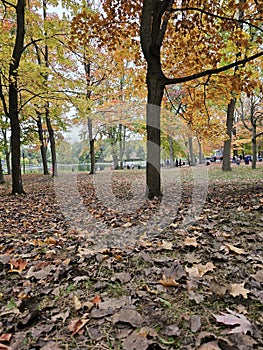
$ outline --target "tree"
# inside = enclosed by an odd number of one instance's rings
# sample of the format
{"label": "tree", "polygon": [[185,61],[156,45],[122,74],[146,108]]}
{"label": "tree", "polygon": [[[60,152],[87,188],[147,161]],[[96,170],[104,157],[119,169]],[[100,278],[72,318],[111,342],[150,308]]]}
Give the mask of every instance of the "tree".
{"label": "tree", "polygon": [[262,91],[254,91],[250,96],[240,99],[240,106],[241,104],[240,112],[243,124],[247,130],[249,130],[251,134],[252,154],[252,169],[256,169],[257,155],[258,155],[257,148],[257,139],[263,135],[262,128],[259,132],[257,128],[262,126],[263,122],[263,96]]}
{"label": "tree", "polygon": [[[148,198],[161,197],[160,174],[160,159],[158,150],[160,146],[160,108],[163,96],[165,86],[168,85],[181,83],[222,72],[255,59],[263,55],[261,51],[249,57],[245,54],[243,59],[235,60],[235,62],[217,68],[217,64],[220,63],[221,58],[216,54],[222,40],[217,43],[213,43],[213,39],[202,36],[202,32],[198,32],[199,42],[208,47],[207,56],[211,50],[214,54],[210,64],[213,68],[207,69],[207,64],[197,67],[199,72],[191,74],[187,72],[183,72],[183,76],[176,78],[169,78],[164,73],[161,51],[169,25],[169,20],[178,19],[177,13],[181,13],[181,24],[183,31],[187,31],[186,24],[190,24],[193,34],[197,27],[195,22],[199,22],[202,29],[207,22],[206,29],[211,28],[215,33],[215,28],[226,30],[231,20],[235,25],[239,20],[235,18],[235,11],[230,17],[224,17],[220,9],[215,2],[211,1],[201,7],[194,1],[183,2],[181,6],[178,2],[171,0],[160,1],[154,0],[144,0],[141,19],[141,26],[140,35],[142,48],[147,64],[147,72],[146,81],[148,89],[147,112],[147,174]],[[189,54],[188,59],[193,60],[194,51]],[[180,20],[175,23],[178,30]],[[196,40],[192,35],[191,39],[193,44]],[[191,18],[195,21],[191,24],[189,23]],[[179,37],[180,27],[176,34]],[[181,53],[177,51],[177,56]],[[179,40],[183,41],[181,36]]]}
{"label": "tree", "polygon": [[16,34],[11,56],[9,63],[8,82],[8,105],[3,93],[2,78],[0,81],[0,94],[5,114],[10,119],[11,131],[11,147],[12,179],[12,194],[20,194],[24,193],[22,182],[20,159],[21,155],[20,146],[21,145],[20,136],[21,131],[20,128],[19,116],[18,95],[18,69],[24,48],[25,28],[25,12],[26,4],[25,0],[17,0],[16,5],[4,0],[0,0],[7,11],[11,11],[15,10],[16,28]]}
{"label": "tree", "polygon": [[[260,5],[253,0],[248,0],[241,3],[244,14],[240,20],[240,4],[229,0],[221,3],[215,0],[210,0],[204,3],[196,0],[179,1],[173,0],[149,0],[124,2],[120,0],[103,0],[102,5],[102,13],[94,23],[83,24],[81,13],[73,22],[75,29],[85,30],[84,26],[92,25],[97,36],[103,41],[108,43],[109,51],[121,46],[124,52],[131,54],[138,49],[138,37],[140,33],[140,43],[147,65],[146,82],[148,91],[147,104],[147,167],[146,172],[147,194],[148,198],[161,197],[160,166],[160,110],[165,87],[169,85],[180,84],[192,81],[202,84],[201,78],[220,74],[235,67],[244,65],[261,57],[263,53],[260,48],[262,30],[258,24],[262,20]],[[225,52],[227,42],[236,42],[239,46],[241,43],[241,49],[231,54],[231,51]],[[247,37],[237,23],[243,23],[247,34],[247,28],[251,28],[254,34],[253,39]],[[137,60],[142,63],[137,50]],[[132,49],[128,51],[128,44]],[[233,33],[230,37],[227,33]],[[231,30],[237,28],[236,32]],[[137,26],[140,20],[140,27]]]}

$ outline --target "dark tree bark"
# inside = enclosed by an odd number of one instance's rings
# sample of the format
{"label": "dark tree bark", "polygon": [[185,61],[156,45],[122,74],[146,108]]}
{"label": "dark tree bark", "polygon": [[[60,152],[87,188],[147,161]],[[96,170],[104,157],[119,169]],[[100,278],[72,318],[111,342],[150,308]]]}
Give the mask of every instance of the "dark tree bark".
{"label": "dark tree bark", "polygon": [[252,139],[251,137],[252,145],[252,169],[256,169],[257,155],[257,129],[256,125],[253,125],[252,128]]}
{"label": "dark tree bark", "polygon": [[[51,121],[50,117],[49,104],[50,103],[46,102],[45,107],[45,119],[48,131],[49,136],[51,153],[52,163],[52,176],[58,176],[57,160],[56,153],[56,144],[54,132]],[[47,69],[49,66],[49,51],[47,43],[45,46],[44,53],[44,54],[45,65]],[[43,17],[44,21],[46,20],[47,16],[46,12],[47,4],[46,0],[43,0]],[[45,83],[47,86],[48,80],[48,74],[46,74],[44,78],[45,78]],[[44,35],[47,36],[47,34],[45,31]]]}
{"label": "dark tree bark", "polygon": [[119,128],[118,132],[119,134],[118,138],[119,142],[119,153],[120,167],[118,168],[122,169],[124,168],[123,161],[123,159],[125,151],[126,133],[126,126],[119,124]]}
{"label": "dark tree bark", "polygon": [[227,132],[228,139],[224,141],[224,148],[223,155],[222,170],[225,171],[231,171],[231,152],[232,136],[234,117],[234,113],[236,101],[233,97],[228,105],[227,112],[226,132]]}
{"label": "dark tree bark", "polygon": [[[93,136],[93,125],[92,120],[93,119],[88,116],[88,127],[89,143],[90,147],[89,151],[90,155],[90,175],[95,174],[95,140]],[[91,81],[91,64],[90,62],[86,62],[86,58],[84,54],[84,66],[86,77],[86,98],[88,101],[91,97],[91,91],[90,87]],[[89,115],[90,111],[90,110],[86,111]]]}
{"label": "dark tree bark", "polygon": [[18,107],[18,91],[17,87],[18,73],[18,69],[23,49],[25,33],[25,10],[26,4],[25,0],[18,0],[16,8],[16,16],[17,26],[15,43],[9,68],[9,113],[11,128],[11,151],[12,155],[11,159],[12,169],[12,194],[20,194],[24,193],[22,182],[21,167],[21,153],[20,149],[21,145],[20,136],[21,131],[20,128],[19,116]]}
{"label": "dark tree bark", "polygon": [[168,136],[169,148],[170,164],[170,168],[173,168],[174,166],[174,155],[173,140],[172,136]]}
{"label": "dark tree bark", "polygon": [[160,109],[164,92],[166,79],[162,71],[161,64],[160,51],[168,20],[164,20],[163,28],[161,28],[162,17],[166,10],[172,7],[173,1],[165,1],[161,2],[157,1],[144,0],[141,21],[141,44],[144,55],[147,62],[147,71],[146,80],[148,91],[146,115],[147,145],[146,181],[147,189],[147,193],[146,194],[149,199],[156,197],[160,198],[162,196],[161,189],[160,164]]}
{"label": "dark tree bark", "polygon": [[4,184],[5,183],[3,171],[2,165],[2,161],[0,157],[0,184]]}
{"label": "dark tree bark", "polygon": [[49,110],[47,106],[46,109],[46,114],[45,118],[49,136],[50,144],[51,155],[52,161],[52,176],[58,176],[57,160],[56,153],[56,144],[55,139],[54,132],[49,115]]}
{"label": "dark tree bark", "polygon": [[42,122],[41,114],[39,112],[35,112],[37,113],[37,119],[38,135],[40,142],[40,148],[42,161],[43,167],[43,174],[45,175],[49,175],[47,160],[47,140],[45,140],[43,129]]}

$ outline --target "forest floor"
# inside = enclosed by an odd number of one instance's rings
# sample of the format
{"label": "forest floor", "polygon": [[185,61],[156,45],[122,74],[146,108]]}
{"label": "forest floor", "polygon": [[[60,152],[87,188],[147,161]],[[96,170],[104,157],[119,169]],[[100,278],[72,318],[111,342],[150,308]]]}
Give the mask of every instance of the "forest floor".
{"label": "forest floor", "polygon": [[237,350],[263,349],[263,256],[262,252],[263,230],[263,168],[260,163],[258,169],[253,170],[245,166],[233,166],[233,172],[223,173],[218,166],[164,170],[164,194],[163,202],[145,200],[143,186],[145,174],[143,170],[135,171],[101,172],[93,176],[83,173],[62,174],[58,179],[40,175],[24,175],[25,195],[11,196],[10,177],[0,189],[0,350],[78,350],[91,349],[158,350],[162,349]]}

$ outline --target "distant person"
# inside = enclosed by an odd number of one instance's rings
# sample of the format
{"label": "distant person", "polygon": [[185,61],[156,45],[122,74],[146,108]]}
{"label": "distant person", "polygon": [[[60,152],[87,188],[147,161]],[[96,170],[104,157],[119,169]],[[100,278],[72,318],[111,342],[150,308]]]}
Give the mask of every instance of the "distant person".
{"label": "distant person", "polygon": [[247,154],[247,157],[246,155],[244,159],[245,165],[249,165],[250,158]]}

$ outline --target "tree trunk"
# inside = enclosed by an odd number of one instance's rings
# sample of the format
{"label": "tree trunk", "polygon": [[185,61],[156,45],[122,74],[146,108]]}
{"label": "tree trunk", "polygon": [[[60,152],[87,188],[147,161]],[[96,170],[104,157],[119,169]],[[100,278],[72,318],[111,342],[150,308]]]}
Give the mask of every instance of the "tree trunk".
{"label": "tree trunk", "polygon": [[7,137],[7,133],[6,129],[4,130],[2,130],[3,138],[3,149],[5,156],[6,165],[7,169],[7,174],[10,175],[11,175],[11,171],[10,156],[10,150],[9,143]]}
{"label": "tree trunk", "polygon": [[21,144],[20,137],[20,128],[18,108],[18,98],[17,81],[18,69],[22,53],[24,41],[25,31],[25,9],[26,5],[25,0],[18,0],[16,8],[16,19],[17,23],[15,44],[14,47],[12,57],[9,68],[9,113],[11,128],[11,152],[12,156],[11,160],[12,168],[12,194],[20,194],[24,193],[22,182],[21,167],[21,152],[20,148]]}
{"label": "tree trunk", "polygon": [[43,132],[42,121],[40,113],[37,112],[38,118],[37,120],[38,134],[40,142],[40,148],[42,161],[43,167],[43,174],[45,175],[49,175],[47,160],[47,147]]}
{"label": "tree trunk", "polygon": [[11,154],[9,150],[5,151],[5,157],[7,170],[7,174],[10,175],[11,175],[11,169],[10,158],[10,154]]}
{"label": "tree trunk", "polygon": [[93,137],[92,123],[92,119],[90,118],[88,118],[88,129],[89,139],[90,151],[89,149],[90,157],[90,174],[95,174],[95,141]]}
{"label": "tree trunk", "polygon": [[119,149],[120,169],[124,169],[123,160],[125,150],[126,134],[126,126],[124,126],[121,124],[119,124]]}
{"label": "tree trunk", "polygon": [[231,161],[230,163],[231,155],[232,133],[234,117],[235,103],[236,105],[236,99],[232,98],[228,105],[227,112],[227,117],[226,128],[228,139],[224,141],[223,159],[222,168],[223,171],[231,171]]}
{"label": "tree trunk", "polygon": [[257,148],[256,131],[256,126],[254,125],[252,125],[253,129],[252,127],[252,157],[253,155],[252,164],[252,169],[256,169],[257,155]]}
{"label": "tree trunk", "polygon": [[193,150],[193,137],[189,137],[188,140],[189,150],[190,160],[190,164],[191,166],[195,166],[196,165],[195,158]]}
{"label": "tree trunk", "polygon": [[174,166],[174,153],[173,144],[173,140],[172,136],[168,136],[169,146],[170,163],[170,168],[173,168]]}
{"label": "tree trunk", "polygon": [[204,156],[202,150],[202,145],[200,141],[198,140],[199,157],[199,164],[203,164],[204,162]]}
{"label": "tree trunk", "polygon": [[54,130],[53,130],[49,116],[49,111],[47,106],[46,108],[46,122],[49,135],[50,145],[52,161],[52,176],[58,176],[57,162],[56,153],[56,146],[54,134]]}
{"label": "tree trunk", "polygon": [[5,182],[3,173],[2,162],[1,157],[0,159],[0,184],[6,183]]}

